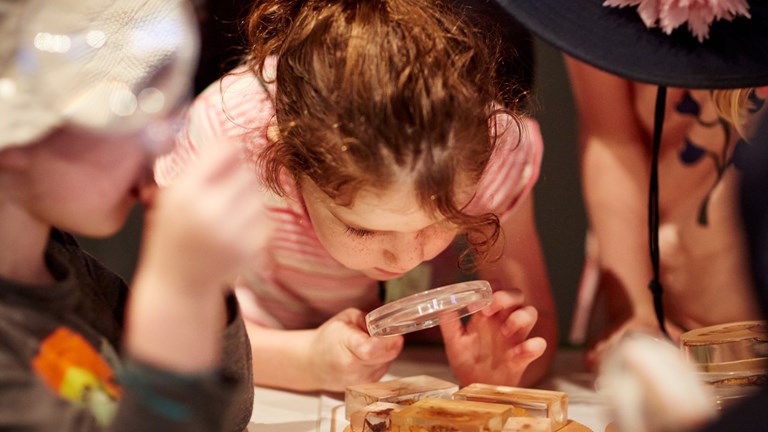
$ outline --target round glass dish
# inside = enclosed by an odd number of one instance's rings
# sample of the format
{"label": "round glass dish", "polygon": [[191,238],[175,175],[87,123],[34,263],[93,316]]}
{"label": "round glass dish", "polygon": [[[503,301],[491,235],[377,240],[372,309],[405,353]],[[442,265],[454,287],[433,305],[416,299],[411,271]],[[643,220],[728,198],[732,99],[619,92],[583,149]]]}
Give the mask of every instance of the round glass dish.
{"label": "round glass dish", "polygon": [[716,405],[721,411],[739,402],[744,398],[756,392],[768,382],[768,321],[743,321],[710,326],[689,331],[681,335],[681,348],[686,357],[698,368],[700,378],[713,389]]}
{"label": "round glass dish", "polygon": [[492,300],[492,290],[490,284],[483,280],[476,280],[449,285],[417,293],[386,304],[372,311],[366,315],[366,325],[371,336],[388,336],[399,335],[436,326],[441,321],[458,319],[478,311],[489,305]]}

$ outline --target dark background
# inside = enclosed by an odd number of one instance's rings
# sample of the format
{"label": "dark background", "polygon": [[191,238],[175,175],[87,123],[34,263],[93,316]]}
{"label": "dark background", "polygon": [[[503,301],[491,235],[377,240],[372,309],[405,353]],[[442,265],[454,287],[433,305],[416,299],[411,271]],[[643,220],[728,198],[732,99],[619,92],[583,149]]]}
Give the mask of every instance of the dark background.
{"label": "dark background", "polygon": [[[580,187],[574,111],[571,95],[561,56],[554,48],[534,38],[535,77],[533,107],[534,116],[540,121],[545,145],[545,150],[541,175],[534,191],[538,226],[558,310],[561,341],[565,342],[568,335],[584,253],[583,243],[586,226]],[[232,6],[237,0],[210,2],[208,9],[200,9],[203,41],[200,67],[196,83],[196,91],[200,90],[232,65],[239,51],[228,47],[238,44],[239,37],[234,30],[238,8]],[[111,238],[99,240],[80,239],[83,246],[129,282],[133,273],[140,240],[141,224],[141,211],[137,208],[132,211],[125,228]]]}

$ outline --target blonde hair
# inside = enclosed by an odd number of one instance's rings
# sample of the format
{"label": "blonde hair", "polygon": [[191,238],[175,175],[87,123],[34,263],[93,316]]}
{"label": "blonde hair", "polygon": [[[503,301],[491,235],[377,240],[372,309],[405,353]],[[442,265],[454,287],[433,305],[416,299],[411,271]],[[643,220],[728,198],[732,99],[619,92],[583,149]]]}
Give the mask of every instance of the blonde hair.
{"label": "blonde hair", "polygon": [[742,137],[747,137],[745,126],[747,120],[746,111],[746,105],[750,94],[755,88],[748,88],[726,89],[713,90],[712,97],[719,115],[731,124]]}

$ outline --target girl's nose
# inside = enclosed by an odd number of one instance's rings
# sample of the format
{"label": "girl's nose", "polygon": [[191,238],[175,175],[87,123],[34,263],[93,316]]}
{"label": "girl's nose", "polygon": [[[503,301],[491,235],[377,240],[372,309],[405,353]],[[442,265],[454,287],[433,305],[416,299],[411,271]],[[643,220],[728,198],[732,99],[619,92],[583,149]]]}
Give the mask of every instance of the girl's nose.
{"label": "girl's nose", "polygon": [[405,272],[415,267],[419,264],[424,261],[424,246],[417,233],[409,233],[407,234],[399,234],[393,241],[384,251],[384,257],[387,264],[392,267],[391,271],[401,271]]}

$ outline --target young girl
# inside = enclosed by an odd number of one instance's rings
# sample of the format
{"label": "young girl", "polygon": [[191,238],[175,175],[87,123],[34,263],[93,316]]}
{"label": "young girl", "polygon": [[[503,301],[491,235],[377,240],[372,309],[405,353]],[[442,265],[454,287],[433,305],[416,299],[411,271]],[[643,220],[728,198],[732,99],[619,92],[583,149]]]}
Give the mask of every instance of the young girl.
{"label": "young girl", "polygon": [[[402,349],[403,337],[371,338],[364,327],[364,313],[380,305],[379,283],[415,280],[425,273],[423,263],[432,261],[461,235],[468,246],[461,264],[491,282],[495,290],[493,304],[471,318],[465,327],[458,321],[441,325],[448,358],[458,381],[529,385],[541,377],[548,367],[556,344],[555,312],[534,221],[531,190],[537,178],[543,148],[536,122],[520,115],[506,77],[496,76],[499,41],[469,25],[461,10],[446,2],[381,0],[353,1],[270,1],[257,2],[248,20],[251,51],[246,63],[200,94],[191,109],[186,131],[180,135],[175,153],[158,161],[155,174],[160,184],[168,184],[200,148],[213,145],[247,145],[253,153],[253,166],[267,187],[254,191],[263,201],[276,228],[265,236],[269,245],[243,276],[238,294],[251,338],[257,384],[300,390],[344,390],[348,385],[379,380]],[[411,290],[423,290],[446,278],[450,268],[434,268],[431,276]]]}
{"label": "young girl", "polygon": [[[169,149],[174,113],[187,95],[196,58],[196,31],[185,1],[77,0],[19,2],[2,0],[0,8],[0,221],[0,430],[49,431],[244,431],[252,409],[251,362],[247,336],[230,288],[233,276],[260,246],[260,203],[249,197],[254,175],[240,168],[240,149],[217,149],[172,187],[154,194],[150,165],[156,155]],[[141,257],[131,288],[79,247],[70,233],[101,238],[116,233],[139,198],[147,207]],[[141,35],[152,37],[152,44],[135,44]],[[136,105],[122,103],[139,94]]]}

